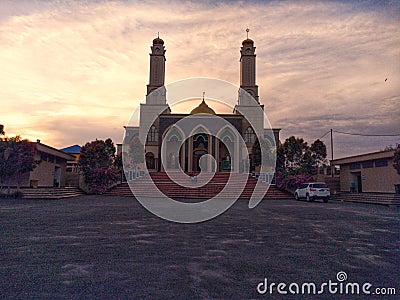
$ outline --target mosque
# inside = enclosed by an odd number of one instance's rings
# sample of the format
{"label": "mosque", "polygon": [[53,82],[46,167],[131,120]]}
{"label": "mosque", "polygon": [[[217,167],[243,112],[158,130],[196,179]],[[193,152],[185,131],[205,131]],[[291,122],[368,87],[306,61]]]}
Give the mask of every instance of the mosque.
{"label": "mosque", "polygon": [[[260,132],[267,138],[273,139],[273,145],[279,145],[279,129],[264,129],[264,106],[260,102],[258,90],[256,83],[256,57],[254,41],[247,37],[243,42],[240,51],[240,88],[253,98],[251,102],[245,97],[238,96],[237,103],[231,114],[217,114],[211,106],[207,104],[203,94],[203,98],[200,104],[188,113],[173,113],[167,101],[167,92],[164,86],[165,80],[166,48],[163,40],[159,37],[154,39],[151,47],[149,83],[147,87],[146,101],[140,105],[139,127],[131,126],[125,126],[125,133],[124,144],[130,144],[135,138],[140,136],[139,129],[146,128],[146,136],[142,137],[144,148],[145,165],[149,172],[161,172],[178,168],[187,173],[201,172],[201,170],[219,172],[240,172],[247,163],[247,170],[253,171],[257,169],[257,161],[255,157],[256,147],[260,145],[256,133]],[[202,119],[206,122],[205,116],[216,116],[228,122],[233,129],[228,126],[222,126],[216,135],[211,135],[207,129],[207,124],[199,126],[189,134],[185,134],[183,130],[179,130],[179,121],[188,117]],[[238,140],[244,141],[248,156],[243,158]],[[215,159],[202,165],[201,157],[207,154]],[[162,157],[162,145],[165,141],[168,147],[167,153]]]}

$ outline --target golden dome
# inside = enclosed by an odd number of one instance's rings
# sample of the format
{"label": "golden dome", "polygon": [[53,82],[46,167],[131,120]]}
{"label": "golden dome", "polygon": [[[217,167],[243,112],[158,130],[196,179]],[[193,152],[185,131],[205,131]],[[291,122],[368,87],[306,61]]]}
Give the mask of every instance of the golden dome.
{"label": "golden dome", "polygon": [[207,114],[216,114],[214,110],[208,106],[204,100],[203,98],[203,100],[200,104],[200,105],[193,109],[190,113],[191,114],[198,114],[202,113]]}

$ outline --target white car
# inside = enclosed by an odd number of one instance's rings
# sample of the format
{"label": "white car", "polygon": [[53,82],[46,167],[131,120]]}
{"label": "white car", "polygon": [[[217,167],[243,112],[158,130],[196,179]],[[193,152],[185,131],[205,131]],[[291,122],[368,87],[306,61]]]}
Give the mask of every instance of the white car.
{"label": "white car", "polygon": [[301,200],[299,199],[304,198],[308,201],[313,201],[316,199],[322,199],[325,203],[329,201],[330,195],[330,191],[326,184],[322,182],[316,182],[314,183],[305,183],[300,185],[298,189],[296,189],[295,194],[295,199],[297,200]]}

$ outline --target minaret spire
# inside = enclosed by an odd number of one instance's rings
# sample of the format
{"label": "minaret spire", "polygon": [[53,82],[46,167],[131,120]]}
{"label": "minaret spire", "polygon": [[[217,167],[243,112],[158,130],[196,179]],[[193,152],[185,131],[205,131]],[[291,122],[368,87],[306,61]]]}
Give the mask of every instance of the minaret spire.
{"label": "minaret spire", "polygon": [[153,45],[151,46],[150,61],[150,66],[149,83],[147,86],[147,96],[154,90],[160,87],[164,86],[165,76],[165,60],[166,62],[165,54],[166,50],[165,49],[164,42],[159,36],[159,31],[157,37],[153,41]]}
{"label": "minaret spire", "polygon": [[240,51],[241,55],[240,60],[240,87],[251,95],[255,99],[259,102],[258,91],[258,87],[256,84],[256,57],[255,50],[256,48],[254,44],[253,40],[249,39],[249,33],[250,29],[248,27],[246,30],[247,38],[242,42],[242,46]]}

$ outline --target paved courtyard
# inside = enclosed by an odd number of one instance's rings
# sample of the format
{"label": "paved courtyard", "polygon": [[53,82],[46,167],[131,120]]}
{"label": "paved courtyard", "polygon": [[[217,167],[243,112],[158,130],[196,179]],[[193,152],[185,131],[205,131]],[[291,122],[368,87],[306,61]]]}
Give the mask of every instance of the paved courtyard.
{"label": "paved courtyard", "polygon": [[[138,298],[165,299],[234,298],[238,299],[261,298],[306,299],[306,296],[280,296],[275,288],[272,294],[259,295],[256,289],[257,285],[266,278],[271,282],[297,283],[312,282],[320,284],[329,280],[338,282],[336,276],[339,271],[347,273],[347,282],[371,283],[373,287],[396,287],[397,296],[385,296],[389,299],[398,299],[400,291],[400,233],[399,208],[352,203],[331,202],[326,204],[276,200],[264,201],[254,209],[248,209],[246,201],[237,201],[229,211],[214,219],[200,224],[176,224],[159,219],[147,211],[133,199],[101,196],[84,196],[63,200],[0,200],[0,299],[134,299]],[[326,292],[320,296],[324,299],[353,299],[355,296],[331,295]],[[382,299],[386,297],[376,296],[372,299]]]}

